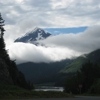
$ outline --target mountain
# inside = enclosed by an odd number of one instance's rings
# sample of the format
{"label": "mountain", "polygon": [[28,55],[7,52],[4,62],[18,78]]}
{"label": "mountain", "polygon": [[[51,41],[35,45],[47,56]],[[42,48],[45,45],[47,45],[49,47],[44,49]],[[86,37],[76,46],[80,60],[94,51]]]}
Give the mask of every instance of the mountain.
{"label": "mountain", "polygon": [[83,64],[88,61],[93,62],[91,63],[96,63],[100,65],[100,49],[99,49],[97,50],[96,50],[88,54],[86,54],[77,58],[73,60],[70,64],[66,65],[66,67],[59,72],[63,73],[67,73],[65,74],[70,73],[75,73],[78,69],[79,71],[82,66],[82,64]]}
{"label": "mountain", "polygon": [[56,86],[63,86],[65,81],[67,78],[68,77],[76,73],[77,70],[81,70],[80,69],[85,62],[90,61],[93,63],[96,63],[100,65],[100,49],[99,49],[97,50],[96,50],[88,54],[85,54],[76,58],[77,59],[69,60],[67,59],[59,62],[47,63],[34,63],[30,62],[24,63],[17,65],[18,69],[23,72],[23,73],[25,76],[27,80],[29,80],[35,84],[53,83]]}
{"label": "mountain", "polygon": [[[73,74],[75,74],[77,70],[81,70],[80,69],[84,63],[90,60],[91,62],[100,64],[100,49],[96,50],[88,54],[85,54],[81,56],[76,58],[77,59],[69,60],[67,59],[59,62],[49,63],[34,63],[30,62],[24,63],[17,65],[18,69],[23,72],[27,80],[29,80],[35,84],[51,83],[55,83],[55,85],[59,85],[58,84],[60,85],[58,86],[63,85],[63,84],[67,77],[68,77]],[[41,40],[46,38],[50,36],[51,36],[51,34],[47,32],[46,33],[43,29],[37,28],[36,27],[33,31],[29,32],[25,35],[24,36],[17,39],[14,41],[17,42],[32,43],[36,45],[38,45],[38,40]]]}
{"label": "mountain", "polygon": [[[59,62],[45,63],[36,63],[30,62],[19,64],[17,66],[18,69],[25,75],[26,79],[35,84],[51,83],[55,83],[58,84],[55,82],[60,81],[59,76],[60,69],[61,71],[65,66],[65,64],[71,62],[71,60],[67,59],[65,60]],[[34,30],[25,34],[24,36],[17,39],[14,41],[17,42],[31,43],[37,45],[38,45],[38,40],[42,40],[49,37],[50,35],[51,37],[51,34],[47,32],[40,28],[35,28]],[[65,80],[66,77],[65,76],[63,80]]]}
{"label": "mountain", "polygon": [[51,36],[51,34],[47,32],[40,28],[36,27],[34,30],[27,33],[23,36],[16,39],[14,42],[21,42],[28,43],[39,44],[37,42],[38,40],[42,40],[50,36]]}
{"label": "mountain", "polygon": [[[70,63],[72,61],[70,60],[66,59],[68,60],[59,61],[61,62],[46,63],[36,63],[30,62],[24,63],[17,65],[18,69],[22,72],[23,72],[23,73],[25,76],[27,80],[29,80],[35,84],[51,83],[57,83],[55,82],[60,81],[60,78],[57,76],[59,76],[59,72],[66,66],[66,63]],[[61,85],[64,81],[61,83],[60,83]]]}

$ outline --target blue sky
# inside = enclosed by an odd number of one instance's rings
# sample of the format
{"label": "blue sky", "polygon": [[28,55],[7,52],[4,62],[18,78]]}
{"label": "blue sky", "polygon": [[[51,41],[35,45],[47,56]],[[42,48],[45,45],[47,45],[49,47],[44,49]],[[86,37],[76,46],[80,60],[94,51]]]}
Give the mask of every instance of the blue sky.
{"label": "blue sky", "polygon": [[76,33],[74,34],[78,33],[83,32],[88,28],[86,27],[76,27],[72,28],[44,28],[44,30],[48,31],[46,32],[50,32],[50,33],[55,35],[59,34],[63,34]]}

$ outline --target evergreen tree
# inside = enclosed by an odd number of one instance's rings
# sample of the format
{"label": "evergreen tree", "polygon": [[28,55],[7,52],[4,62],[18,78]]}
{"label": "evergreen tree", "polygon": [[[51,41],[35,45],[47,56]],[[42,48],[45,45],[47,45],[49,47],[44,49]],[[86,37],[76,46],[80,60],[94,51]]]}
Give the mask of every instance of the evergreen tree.
{"label": "evergreen tree", "polygon": [[23,73],[19,72],[17,67],[15,61],[10,60],[9,56],[5,48],[5,43],[3,38],[4,32],[5,30],[3,26],[4,26],[4,21],[1,15],[1,12],[0,14],[0,59],[1,57],[6,64],[7,64],[9,73],[13,81],[13,84],[16,85],[17,85],[26,89],[32,89],[30,83],[29,85],[27,81],[26,81]]}
{"label": "evergreen tree", "polygon": [[1,15],[1,12],[0,15],[0,37],[3,37],[5,29],[3,28],[4,24],[4,21]]}
{"label": "evergreen tree", "polygon": [[81,69],[81,72],[80,72],[82,75],[83,82],[82,85],[83,83],[83,88],[84,92],[87,92],[95,81],[99,78],[100,78],[100,67],[96,64],[94,64],[89,61],[84,64],[83,65]]}
{"label": "evergreen tree", "polygon": [[[81,69],[79,70],[81,71],[77,71],[76,75],[72,76],[74,77],[69,77],[69,80],[68,78],[65,84],[65,91],[70,93],[70,91],[75,94],[75,93],[79,93],[79,86],[81,83],[82,87],[81,93],[88,92],[90,88],[90,92],[92,93],[96,91],[97,88],[99,88],[98,91],[100,90],[100,86],[98,86],[98,83],[100,85],[99,82],[100,84],[100,66],[99,66],[96,64],[92,63],[89,61],[83,64]],[[98,93],[100,93],[99,91]],[[95,91],[94,90],[95,88]]]}
{"label": "evergreen tree", "polygon": [[9,55],[8,56],[6,49],[5,51],[5,46],[4,37],[3,39],[4,32],[5,30],[3,26],[4,26],[4,21],[1,15],[1,12],[0,15],[0,57],[2,57],[3,61],[4,59],[8,66],[10,64],[10,60]]}
{"label": "evergreen tree", "polygon": [[4,19],[3,21],[2,17],[0,12],[0,53],[2,53],[5,49],[5,44],[3,38],[4,31],[5,31],[3,27],[4,25]]}

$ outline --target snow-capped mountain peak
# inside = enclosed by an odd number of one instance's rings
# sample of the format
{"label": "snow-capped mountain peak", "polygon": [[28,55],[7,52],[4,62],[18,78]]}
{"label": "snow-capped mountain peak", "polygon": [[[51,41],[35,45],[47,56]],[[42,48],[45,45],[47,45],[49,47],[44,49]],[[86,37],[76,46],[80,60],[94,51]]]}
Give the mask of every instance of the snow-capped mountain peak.
{"label": "snow-capped mountain peak", "polygon": [[50,36],[51,34],[47,32],[40,28],[36,27],[35,29],[31,31],[26,33],[24,36],[18,38],[13,42],[21,42],[28,43],[32,43],[35,44],[33,43],[39,40],[42,40]]}

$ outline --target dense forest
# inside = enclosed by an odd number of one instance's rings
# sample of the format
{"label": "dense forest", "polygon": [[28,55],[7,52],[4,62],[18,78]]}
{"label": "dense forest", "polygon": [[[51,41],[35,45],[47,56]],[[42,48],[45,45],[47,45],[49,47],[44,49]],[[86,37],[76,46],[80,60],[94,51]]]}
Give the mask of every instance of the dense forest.
{"label": "dense forest", "polygon": [[99,65],[95,63],[95,64],[89,61],[83,64],[81,69],[79,70],[81,71],[77,71],[76,74],[70,77],[66,80],[65,87],[65,92],[77,94],[82,93],[87,93],[96,94],[100,94],[100,67]]}
{"label": "dense forest", "polygon": [[16,65],[15,61],[12,61],[9,56],[6,49],[5,48],[5,42],[3,37],[4,35],[5,30],[3,26],[4,26],[4,21],[1,15],[1,12],[0,15],[0,84],[3,84],[16,85],[23,88],[28,89],[32,89],[33,88],[33,84],[31,84],[31,83],[26,81],[23,73],[19,71]]}

